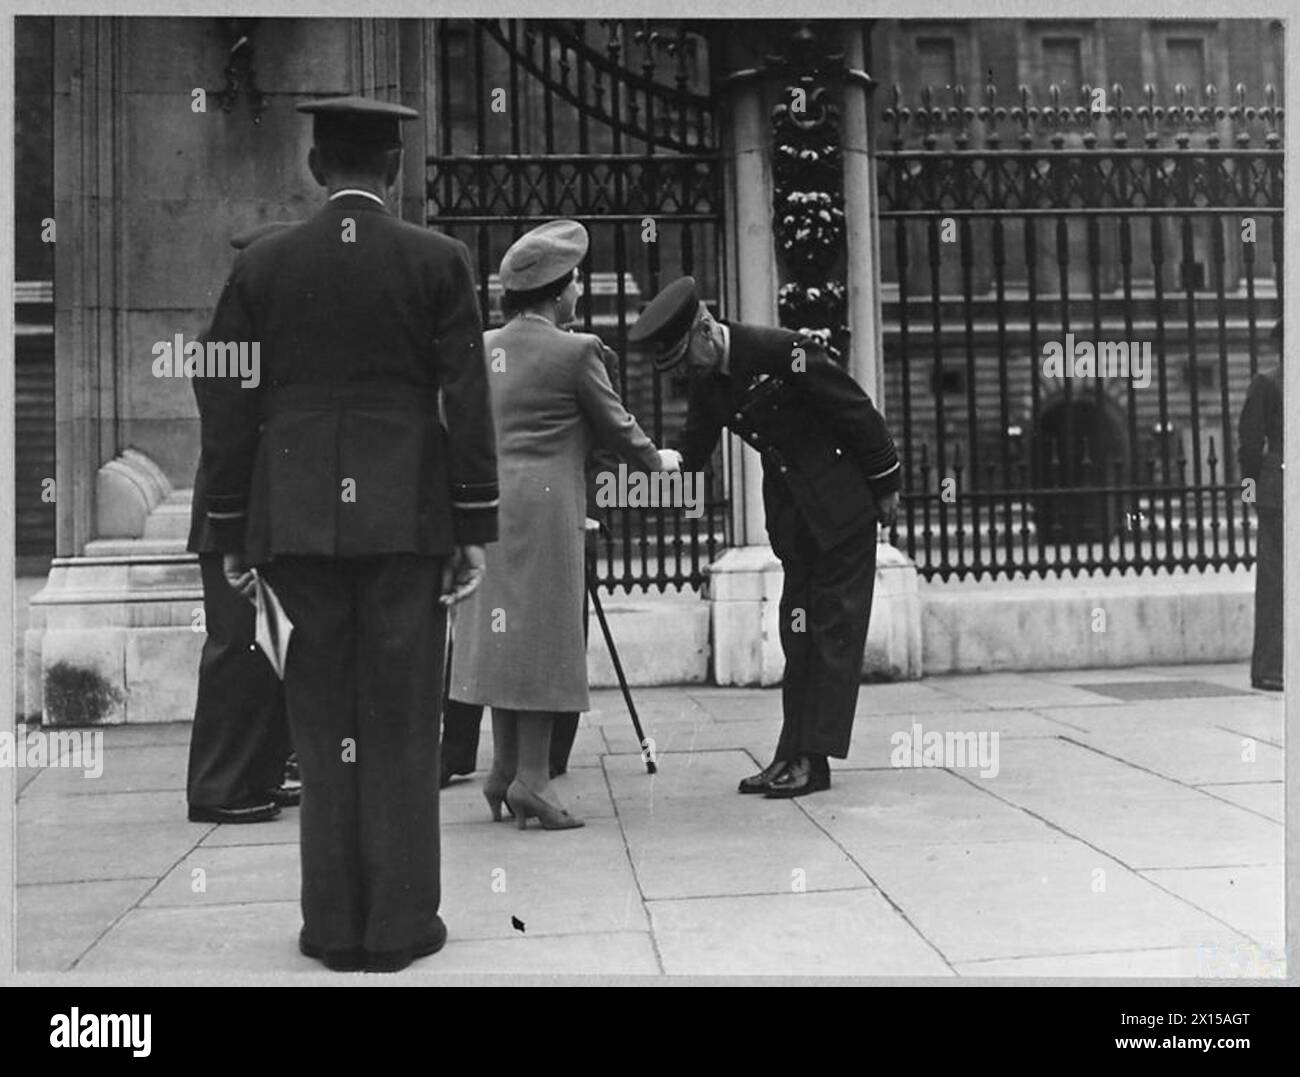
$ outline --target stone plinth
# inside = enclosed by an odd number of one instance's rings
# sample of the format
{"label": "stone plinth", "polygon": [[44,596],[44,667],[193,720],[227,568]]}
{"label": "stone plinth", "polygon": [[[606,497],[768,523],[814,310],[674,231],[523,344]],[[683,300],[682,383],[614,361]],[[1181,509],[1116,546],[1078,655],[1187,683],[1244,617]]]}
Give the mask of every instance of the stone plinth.
{"label": "stone plinth", "polygon": [[[720,685],[772,686],[781,682],[784,664],[779,635],[779,604],[783,578],[782,565],[768,546],[750,546],[727,551],[709,568],[713,635],[714,681]],[[878,543],[875,595],[863,661],[863,679],[880,680],[914,679],[921,676],[921,613],[916,568],[898,549]]]}

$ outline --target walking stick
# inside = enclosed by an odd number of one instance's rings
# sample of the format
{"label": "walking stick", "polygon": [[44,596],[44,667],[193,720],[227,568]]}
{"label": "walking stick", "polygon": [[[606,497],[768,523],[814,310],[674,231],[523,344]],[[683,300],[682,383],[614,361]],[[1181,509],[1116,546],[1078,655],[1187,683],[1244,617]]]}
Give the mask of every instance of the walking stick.
{"label": "walking stick", "polygon": [[[630,691],[614,641],[603,610],[598,593],[594,573],[587,572],[587,589],[598,619],[622,693],[629,711],[639,744],[644,751],[646,739]],[[652,775],[657,772],[656,762],[649,758],[645,758],[646,772]]]}

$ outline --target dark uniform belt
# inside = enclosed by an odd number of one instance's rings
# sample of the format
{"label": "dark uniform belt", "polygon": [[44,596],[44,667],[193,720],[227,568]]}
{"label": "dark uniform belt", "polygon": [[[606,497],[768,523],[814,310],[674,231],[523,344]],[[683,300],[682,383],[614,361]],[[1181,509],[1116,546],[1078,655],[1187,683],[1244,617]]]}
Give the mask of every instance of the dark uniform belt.
{"label": "dark uniform belt", "polygon": [[360,382],[338,385],[308,385],[272,386],[269,395],[269,411],[274,412],[289,410],[367,410],[372,409],[426,412],[437,407],[438,395],[435,387],[393,382]]}

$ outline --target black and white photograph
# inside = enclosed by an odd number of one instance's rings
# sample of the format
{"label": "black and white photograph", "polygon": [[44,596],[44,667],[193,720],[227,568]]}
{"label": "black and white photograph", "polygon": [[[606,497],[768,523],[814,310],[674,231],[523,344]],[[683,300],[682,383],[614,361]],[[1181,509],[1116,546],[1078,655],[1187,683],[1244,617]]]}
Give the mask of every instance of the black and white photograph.
{"label": "black and white photograph", "polygon": [[[12,813],[12,982],[381,986],[470,984],[1281,985],[1288,983],[1286,702],[1296,644],[1284,617],[1285,480],[1285,326],[1286,10],[1009,8],[570,6],[439,10],[437,3],[338,9],[12,14],[12,351],[2,395],[12,470],[10,721],[0,733],[0,775]],[[1250,1027],[1185,1027],[1167,1001],[1105,1030],[1186,1049],[1249,1049]],[[49,1034],[55,1048],[109,1033],[75,1011]]]}

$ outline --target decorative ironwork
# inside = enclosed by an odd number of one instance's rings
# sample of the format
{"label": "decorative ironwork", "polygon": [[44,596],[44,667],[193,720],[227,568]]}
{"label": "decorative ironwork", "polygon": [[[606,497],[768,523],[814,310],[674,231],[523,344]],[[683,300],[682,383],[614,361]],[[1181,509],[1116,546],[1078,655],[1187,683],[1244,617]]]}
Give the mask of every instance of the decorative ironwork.
{"label": "decorative ironwork", "polygon": [[[507,246],[525,229],[557,216],[578,219],[588,226],[592,248],[582,270],[584,297],[579,312],[585,330],[599,334],[620,356],[619,383],[626,404],[658,444],[664,444],[685,419],[685,397],[672,380],[657,375],[649,363],[628,362],[627,333],[641,305],[673,277],[693,273],[707,298],[715,301],[721,290],[723,175],[715,134],[706,42],[688,23],[642,20],[478,20],[439,20],[435,61],[438,89],[438,152],[427,158],[428,223],[466,242],[475,261],[485,322],[499,319],[497,268]],[[691,519],[675,508],[604,510],[598,579],[605,588],[701,587],[707,568],[729,541],[729,516],[719,462],[706,471],[702,514]],[[492,108],[493,92],[505,108]]]}
{"label": "decorative ironwork", "polygon": [[831,52],[806,21],[792,35],[784,52],[767,56],[766,69],[787,81],[779,103],[772,109],[775,238],[788,279],[777,293],[780,324],[820,338],[837,359],[847,344],[848,331],[845,325],[845,224],[840,116],[836,93],[847,71],[842,53]]}
{"label": "decorative ironwork", "polygon": [[242,91],[247,95],[254,124],[260,125],[262,116],[269,104],[269,99],[257,86],[254,65],[253,35],[259,20],[255,18],[233,18],[222,20],[228,42],[227,64],[223,71],[226,81],[225,88],[214,93],[223,112],[230,114],[233,110]]}
{"label": "decorative ironwork", "polygon": [[[1117,84],[1104,93],[1084,85],[1072,104],[1054,86],[1040,105],[1020,86],[1014,104],[1004,108],[990,85],[977,106],[957,86],[943,105],[926,89],[917,107],[906,106],[897,87],[884,114],[877,162],[884,267],[885,397],[905,464],[904,517],[893,535],[928,577],[1003,576],[1230,567],[1252,563],[1250,514],[1243,508],[1234,464],[1235,423],[1271,320],[1281,312],[1284,113],[1271,86],[1256,105],[1238,85],[1226,105],[1212,85],[1196,107],[1179,86],[1166,104],[1147,86],[1135,107]],[[1049,344],[1078,348],[1080,342],[1099,354],[1150,356],[1149,381],[1136,377],[1054,378],[1042,361]]]}

